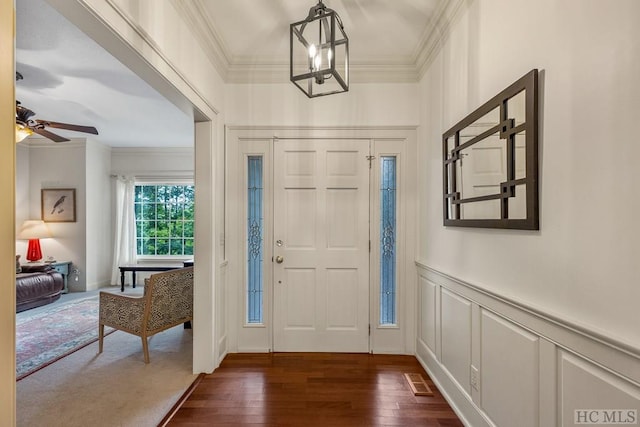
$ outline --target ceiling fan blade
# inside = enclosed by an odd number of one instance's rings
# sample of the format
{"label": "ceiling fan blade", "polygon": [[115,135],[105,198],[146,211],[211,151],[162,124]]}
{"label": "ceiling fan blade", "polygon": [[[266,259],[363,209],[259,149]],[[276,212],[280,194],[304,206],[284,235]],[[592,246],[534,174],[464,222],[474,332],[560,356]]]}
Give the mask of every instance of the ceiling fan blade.
{"label": "ceiling fan blade", "polygon": [[25,107],[21,106],[19,101],[16,101],[16,116],[19,120],[23,122],[27,122],[35,113],[31,110]]}
{"label": "ceiling fan blade", "polygon": [[83,126],[64,123],[47,121],[45,120],[35,120],[39,123],[45,126],[55,128],[75,131],[79,132],[90,133],[98,136],[98,132],[96,128],[91,126]]}
{"label": "ceiling fan blade", "polygon": [[31,130],[35,133],[47,138],[55,142],[61,142],[70,141],[69,139],[65,138],[53,133],[46,130],[33,127],[31,127]]}

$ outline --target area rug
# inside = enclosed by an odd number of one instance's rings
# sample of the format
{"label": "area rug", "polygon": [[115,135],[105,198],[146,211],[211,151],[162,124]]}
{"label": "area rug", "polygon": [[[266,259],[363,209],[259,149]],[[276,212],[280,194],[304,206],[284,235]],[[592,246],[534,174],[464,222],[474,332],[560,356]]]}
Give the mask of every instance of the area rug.
{"label": "area rug", "polygon": [[[21,314],[16,321],[16,378],[19,380],[44,367],[98,340],[98,315],[99,303],[98,296],[72,301],[62,304],[57,304],[50,309],[33,315]],[[115,331],[111,328],[105,328],[105,335]]]}

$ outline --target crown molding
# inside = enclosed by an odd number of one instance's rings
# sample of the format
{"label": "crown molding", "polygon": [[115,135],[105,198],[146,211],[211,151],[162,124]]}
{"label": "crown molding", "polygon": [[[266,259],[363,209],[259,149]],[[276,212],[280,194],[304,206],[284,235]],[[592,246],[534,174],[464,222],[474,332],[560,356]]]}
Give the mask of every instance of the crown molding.
{"label": "crown molding", "polygon": [[63,149],[74,148],[82,148],[86,147],[87,143],[87,138],[73,138],[68,141],[66,141],[59,143],[54,142],[46,138],[38,136],[31,136],[20,143],[29,148]]}
{"label": "crown molding", "polygon": [[[217,70],[225,83],[241,84],[284,83],[289,81],[289,63],[280,62],[256,61],[256,58],[242,57],[233,57],[222,37],[211,24],[212,21],[202,0],[183,1],[171,0],[176,10],[189,26],[205,53]],[[439,5],[423,34],[415,52],[410,58],[369,58],[358,63],[353,61],[350,65],[350,83],[415,83],[420,80],[440,50],[449,33],[451,25],[458,16],[463,5],[472,0],[444,0]]]}
{"label": "crown molding", "polygon": [[192,30],[193,34],[201,45],[203,50],[222,78],[226,83],[228,80],[228,76],[231,63],[231,55],[221,36],[211,24],[212,20],[201,0],[182,1],[180,0],[171,0],[171,4]]}
{"label": "crown molding", "polygon": [[134,155],[146,156],[163,155],[161,156],[170,155],[182,155],[193,156],[194,152],[194,147],[112,147],[111,152],[115,155],[131,156]]}
{"label": "crown molding", "polygon": [[437,55],[439,53],[451,30],[451,26],[459,16],[464,4],[472,0],[444,0],[436,10],[432,18],[426,27],[414,56],[414,63],[418,79],[422,78]]}

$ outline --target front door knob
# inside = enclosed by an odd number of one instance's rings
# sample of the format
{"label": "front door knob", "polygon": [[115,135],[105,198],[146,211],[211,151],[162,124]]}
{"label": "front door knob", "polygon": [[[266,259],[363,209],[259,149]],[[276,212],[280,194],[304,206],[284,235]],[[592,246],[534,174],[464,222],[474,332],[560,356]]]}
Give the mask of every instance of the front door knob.
{"label": "front door knob", "polygon": [[283,263],[284,259],[282,256],[276,256],[275,261],[279,264]]}

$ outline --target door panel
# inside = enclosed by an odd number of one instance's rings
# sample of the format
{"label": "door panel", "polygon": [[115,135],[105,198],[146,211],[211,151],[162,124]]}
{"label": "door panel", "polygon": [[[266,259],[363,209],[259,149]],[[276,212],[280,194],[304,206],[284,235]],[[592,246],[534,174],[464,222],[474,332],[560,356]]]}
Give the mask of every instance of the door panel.
{"label": "door panel", "polygon": [[358,205],[357,189],[329,189],[327,192],[327,201],[325,205],[325,215],[327,219],[327,246],[330,250],[339,248],[356,250],[358,246]]}
{"label": "door panel", "polygon": [[357,269],[327,269],[327,299],[326,304],[327,312],[326,316],[327,320],[327,329],[332,330],[357,330],[358,324],[357,313],[359,308],[350,304],[360,304],[358,296],[358,274]]}
{"label": "door panel", "polygon": [[[317,193],[316,189],[293,188],[288,188],[283,195],[284,199],[283,216],[276,216],[284,222],[280,228],[284,235],[284,241],[287,242],[287,247],[293,249],[300,249],[304,248],[313,249],[316,247],[316,229],[318,208],[316,203]],[[275,209],[279,210],[277,206]]]}
{"label": "door panel", "polygon": [[313,330],[315,326],[315,312],[316,276],[315,269],[301,269],[291,268],[285,270],[285,281],[288,285],[288,291],[285,295],[287,299],[285,306],[286,310],[286,316],[283,320],[286,327]]}
{"label": "door panel", "polygon": [[274,258],[282,257],[282,263],[274,263],[274,351],[310,351],[365,352],[369,351],[369,181],[369,140],[277,140],[274,150]]}

